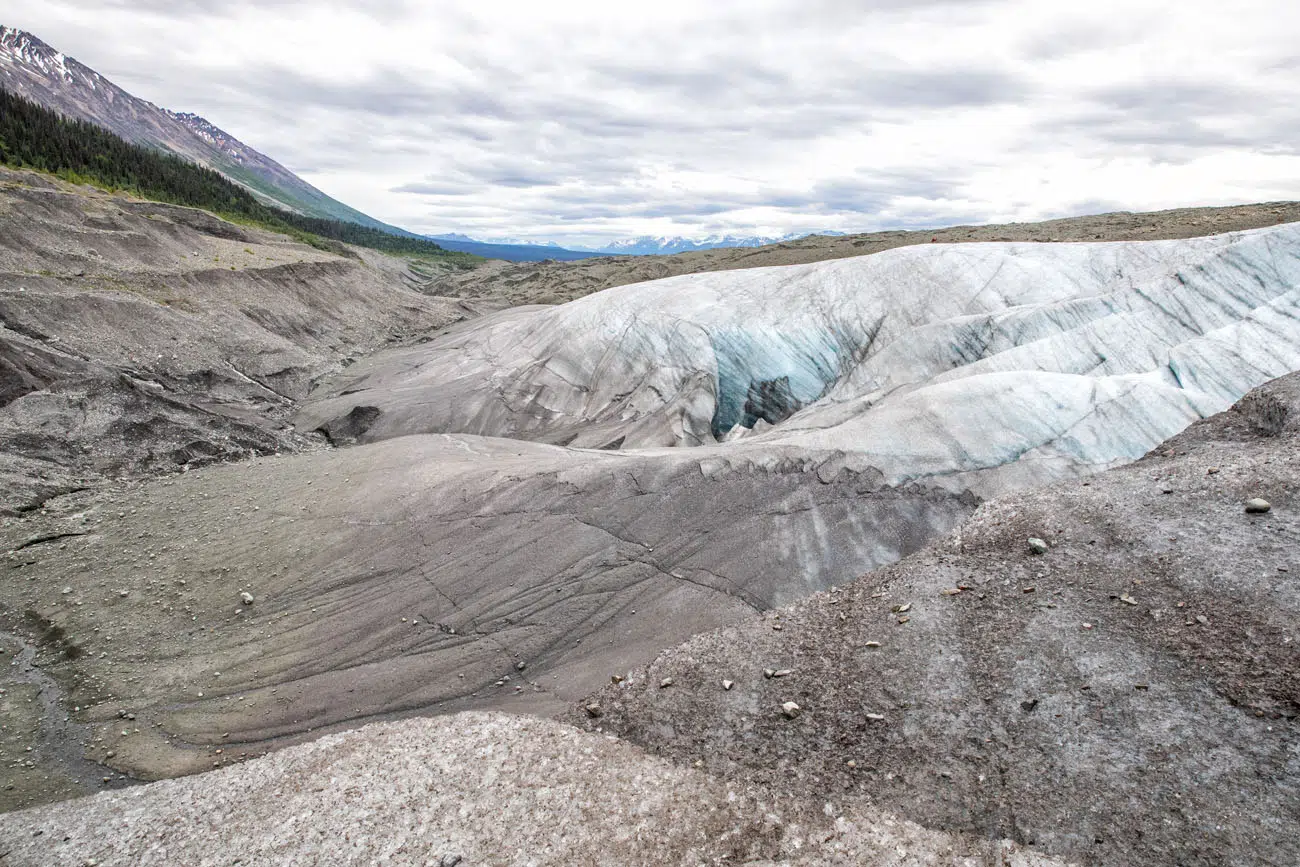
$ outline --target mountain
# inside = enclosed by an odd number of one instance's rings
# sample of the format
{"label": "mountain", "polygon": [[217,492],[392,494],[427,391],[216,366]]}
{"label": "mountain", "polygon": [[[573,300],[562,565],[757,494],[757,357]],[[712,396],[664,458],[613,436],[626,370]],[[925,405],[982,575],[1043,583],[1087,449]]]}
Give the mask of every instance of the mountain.
{"label": "mountain", "polygon": [[553,243],[539,244],[485,241],[479,241],[460,233],[424,236],[435,241],[442,247],[449,250],[468,253],[488,258],[517,262],[536,262],[545,260],[570,261],[596,257],[605,254],[589,251],[577,251],[564,248]]}
{"label": "mountain", "polygon": [[396,234],[410,234],[374,219],[329,197],[278,163],[246,145],[197,114],[173,112],[133,96],[92,69],[58,51],[30,33],[0,25],[0,87],[69,117],[93,123],[132,143],[156,148],[178,155],[212,169],[253,192],[266,203],[309,216],[350,222]]}
{"label": "mountain", "polygon": [[611,255],[661,255],[721,248],[748,248],[764,246],[804,238],[814,234],[828,236],[839,236],[845,233],[829,231],[790,233],[776,237],[724,235],[713,235],[700,239],[677,237],[664,237],[644,236],[616,241],[597,249],[593,252]]}

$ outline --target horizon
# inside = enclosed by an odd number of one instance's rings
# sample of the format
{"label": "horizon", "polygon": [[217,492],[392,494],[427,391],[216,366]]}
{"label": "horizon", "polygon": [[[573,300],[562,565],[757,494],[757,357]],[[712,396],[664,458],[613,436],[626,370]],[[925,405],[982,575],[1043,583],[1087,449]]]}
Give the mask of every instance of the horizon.
{"label": "horizon", "polygon": [[1254,0],[1228,12],[1204,2],[1169,10],[1151,2],[1093,4],[1086,10],[1041,9],[1023,0],[902,0],[848,13],[834,3],[718,4],[704,11],[679,1],[610,13],[589,2],[553,5],[429,10],[397,0],[380,4],[378,16],[357,3],[323,9],[290,0],[263,9],[242,1],[212,12],[193,4],[56,1],[8,15],[6,21],[161,108],[196,113],[349,206],[414,232],[595,249],[629,238],[757,237],[1031,221],[1111,211],[1143,211],[1300,198],[1300,154],[1289,96],[1300,83],[1300,12],[1275,0]]}

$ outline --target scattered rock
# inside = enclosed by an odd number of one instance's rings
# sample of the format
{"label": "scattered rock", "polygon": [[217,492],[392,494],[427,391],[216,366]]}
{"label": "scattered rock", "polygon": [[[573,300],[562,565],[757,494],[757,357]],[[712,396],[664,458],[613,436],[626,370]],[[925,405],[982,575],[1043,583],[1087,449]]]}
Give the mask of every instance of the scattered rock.
{"label": "scattered rock", "polygon": [[585,706],[585,711],[590,718],[598,718],[603,714],[603,710],[599,704],[595,703],[590,703]]}
{"label": "scattered rock", "polygon": [[866,719],[871,721],[878,722],[886,720],[885,715],[877,713],[866,713],[865,716]]}
{"label": "scattered rock", "polygon": [[515,667],[517,671],[522,671],[526,670],[527,666],[526,662],[522,660],[517,663]]}
{"label": "scattered rock", "polygon": [[1119,596],[1120,601],[1125,604],[1134,606],[1138,604],[1136,599],[1131,596],[1126,594],[1123,594]]}
{"label": "scattered rock", "polygon": [[1025,712],[1031,712],[1035,710],[1039,703],[1038,698],[1033,698],[1021,702],[1020,705]]}
{"label": "scattered rock", "polygon": [[1032,537],[1028,539],[1028,546],[1031,552],[1036,555],[1041,555],[1047,553],[1049,549],[1048,543],[1040,538]]}
{"label": "scattered rock", "polygon": [[1258,498],[1252,498],[1245,503],[1245,512],[1252,514],[1262,514],[1271,511],[1271,505],[1268,501]]}
{"label": "scattered rock", "polygon": [[1195,618],[1196,621],[1202,625],[1209,625],[1209,620],[1207,616],[1203,615],[1197,615]]}
{"label": "scattered rock", "polygon": [[734,682],[730,680],[725,680],[725,679],[721,682],[722,688],[726,691],[730,691],[734,686]]}
{"label": "scattered rock", "polygon": [[670,677],[666,677],[661,680],[659,685],[661,689],[671,687],[673,684],[673,679]]}
{"label": "scattered rock", "polygon": [[793,670],[787,669],[781,669],[773,672],[772,677],[777,678],[787,677],[793,674]]}
{"label": "scattered rock", "polygon": [[456,867],[462,862],[462,856],[454,854],[443,855],[439,862],[439,867]]}
{"label": "scattered rock", "polygon": [[768,668],[763,670],[764,677],[770,679],[775,675],[775,669]]}
{"label": "scattered rock", "polygon": [[241,603],[245,606],[251,606],[254,602],[254,597],[249,593],[245,591],[240,594]]}
{"label": "scattered rock", "polygon": [[793,719],[799,716],[802,712],[801,707],[796,703],[792,701],[787,701],[782,706],[782,712],[785,717],[789,719]]}

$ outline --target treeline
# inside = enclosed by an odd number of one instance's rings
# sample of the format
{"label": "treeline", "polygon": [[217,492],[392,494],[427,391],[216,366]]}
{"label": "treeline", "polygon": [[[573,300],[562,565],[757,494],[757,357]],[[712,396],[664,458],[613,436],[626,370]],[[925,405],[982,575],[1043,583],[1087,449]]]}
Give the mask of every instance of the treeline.
{"label": "treeline", "polygon": [[466,258],[465,254],[453,253],[425,239],[390,234],[376,229],[341,221],[308,217],[263,204],[248,191],[216,172],[174,155],[128,142],[109,131],[88,122],[70,119],[13,93],[0,88],[0,163],[48,172],[75,183],[89,183],[114,191],[125,191],[152,200],[200,208],[238,222],[250,223],[285,233],[319,247],[328,239],[393,253]]}

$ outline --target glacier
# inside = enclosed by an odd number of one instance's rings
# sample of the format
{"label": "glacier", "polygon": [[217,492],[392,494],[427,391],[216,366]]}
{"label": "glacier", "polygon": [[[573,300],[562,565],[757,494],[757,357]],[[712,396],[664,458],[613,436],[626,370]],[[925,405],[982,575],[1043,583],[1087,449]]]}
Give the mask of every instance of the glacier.
{"label": "glacier", "polygon": [[579,448],[662,451],[691,445],[699,461],[770,464],[796,454],[822,454],[848,468],[875,468],[893,485],[918,479],[983,493],[1132,461],[1196,419],[1222,410],[1251,388],[1300,366],[1300,223],[1208,237],[1148,242],[932,244],[819,263],[686,275],[614,288],[559,306],[515,308],[462,324],[424,344],[385,352],[357,364],[318,389],[299,412],[298,425],[327,431],[364,409],[364,425],[350,430],[361,443],[414,433],[459,433],[530,440]]}

